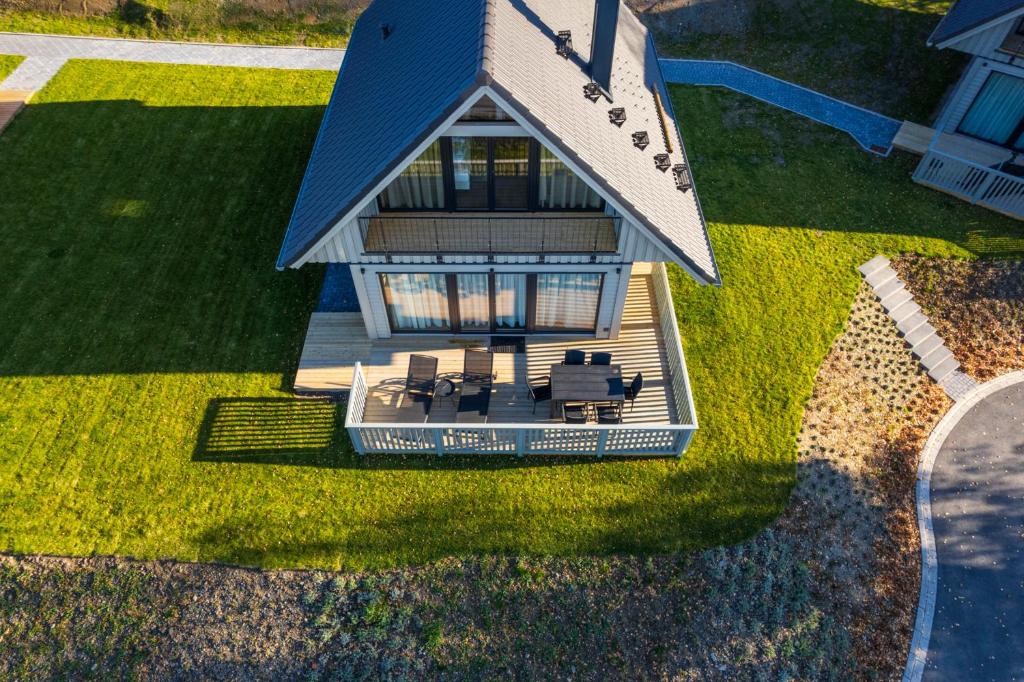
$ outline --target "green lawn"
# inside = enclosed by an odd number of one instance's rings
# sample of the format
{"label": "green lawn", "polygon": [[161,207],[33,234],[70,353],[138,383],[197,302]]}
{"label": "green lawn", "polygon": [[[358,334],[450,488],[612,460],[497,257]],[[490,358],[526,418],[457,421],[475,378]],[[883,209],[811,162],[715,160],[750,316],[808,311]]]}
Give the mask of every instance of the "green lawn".
{"label": "green lawn", "polygon": [[860,152],[847,137],[733,95],[698,89],[673,90],[726,284],[722,289],[698,288],[673,270],[678,312],[702,429],[683,461],[578,461],[355,458],[332,408],[286,398],[321,273],[316,267],[278,274],[273,263],[334,74],[71,61],[0,138],[0,320],[0,547],[10,551],[64,554],[104,553],[226,561],[269,566],[365,567],[424,561],[448,555],[494,552],[552,553],[663,552],[738,540],[755,532],[784,508],[795,475],[795,437],[816,368],[841,326],[858,282],[854,266],[876,253],[911,249],[934,255],[1024,253],[1020,225],[911,184],[909,158],[880,159]]}
{"label": "green lawn", "polygon": [[324,8],[304,14],[275,13],[269,14],[247,9],[240,3],[217,3],[217,7],[201,0],[148,0],[146,4],[125,0],[121,8],[105,15],[78,16],[46,12],[0,10],[0,31],[165,40],[178,40],[271,45],[304,45],[312,47],[340,47],[346,44],[356,17],[354,13],[349,14]]}
{"label": "green lawn", "polygon": [[20,56],[4,55],[0,54],[0,81],[6,78],[20,63],[24,58]]}

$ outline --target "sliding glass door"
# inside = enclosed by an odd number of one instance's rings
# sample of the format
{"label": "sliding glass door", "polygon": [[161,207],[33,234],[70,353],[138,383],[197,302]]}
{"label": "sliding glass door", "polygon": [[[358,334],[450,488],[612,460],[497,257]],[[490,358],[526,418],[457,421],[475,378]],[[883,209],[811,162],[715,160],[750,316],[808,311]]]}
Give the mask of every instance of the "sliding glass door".
{"label": "sliding glass door", "polygon": [[1024,150],[1024,79],[993,71],[988,78],[959,125],[958,132],[1003,146],[1011,147],[1018,150]]}
{"label": "sliding glass door", "polygon": [[451,329],[446,278],[445,274],[423,273],[387,273],[381,275],[382,287],[392,331],[446,331]]}
{"label": "sliding glass door", "polygon": [[602,281],[602,275],[598,273],[566,273],[562,274],[537,274],[536,313],[535,325],[537,330],[545,331],[568,330],[591,330],[595,328]]}
{"label": "sliding glass door", "polygon": [[380,280],[392,332],[450,332],[479,334],[509,332],[591,332],[595,330],[603,282],[602,273],[514,273],[469,272],[465,273],[381,273]]}

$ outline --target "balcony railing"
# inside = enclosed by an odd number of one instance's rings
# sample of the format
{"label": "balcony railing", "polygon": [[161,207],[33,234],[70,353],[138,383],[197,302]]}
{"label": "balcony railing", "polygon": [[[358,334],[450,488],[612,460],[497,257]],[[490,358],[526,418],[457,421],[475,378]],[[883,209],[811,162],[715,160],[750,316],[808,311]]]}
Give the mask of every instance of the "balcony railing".
{"label": "balcony railing", "polygon": [[608,254],[617,252],[619,218],[603,215],[500,214],[444,215],[433,214],[413,215],[406,214],[401,216],[381,215],[360,219],[365,253],[389,255],[490,254]]}
{"label": "balcony railing", "polygon": [[915,181],[1016,218],[1024,220],[1024,179],[968,160],[944,153],[933,148],[928,150],[912,176]]}

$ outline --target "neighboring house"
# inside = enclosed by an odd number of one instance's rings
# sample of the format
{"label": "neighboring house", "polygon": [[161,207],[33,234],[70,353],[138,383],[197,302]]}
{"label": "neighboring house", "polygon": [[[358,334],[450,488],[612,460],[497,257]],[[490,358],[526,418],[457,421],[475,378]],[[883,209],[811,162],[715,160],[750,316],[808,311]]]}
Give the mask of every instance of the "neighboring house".
{"label": "neighboring house", "polygon": [[974,56],[940,110],[935,125],[935,133],[914,176],[915,180],[1017,218],[1024,218],[1024,122],[1024,0],[957,0],[929,38],[929,45],[942,49],[954,49]]}
{"label": "neighboring house", "polygon": [[[350,392],[347,425],[359,452],[485,452],[603,454],[681,454],[697,426],[663,263],[676,263],[699,284],[720,284],[720,276],[651,36],[638,19],[617,0],[375,0],[357,22],[300,191],[277,266],[283,269],[324,262],[350,271],[360,313],[314,313],[295,384],[296,393]],[[627,400],[618,424],[585,423],[566,425],[558,402],[545,401],[545,376],[571,349],[610,353],[624,380]],[[493,348],[494,380],[484,409],[466,410],[463,347]],[[456,394],[417,405],[406,388],[411,353],[439,359],[434,388],[453,378]],[[565,396],[569,383],[558,377],[549,388]],[[638,396],[631,391],[635,374],[644,375]]]}

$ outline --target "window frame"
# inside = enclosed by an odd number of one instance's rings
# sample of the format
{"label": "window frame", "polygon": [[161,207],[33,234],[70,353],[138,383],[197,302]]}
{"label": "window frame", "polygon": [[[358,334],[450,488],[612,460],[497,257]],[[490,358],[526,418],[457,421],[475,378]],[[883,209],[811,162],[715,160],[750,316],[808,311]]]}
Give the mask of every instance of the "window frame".
{"label": "window frame", "polygon": [[541,207],[539,201],[541,144],[534,138],[526,135],[518,137],[528,140],[527,208],[496,208],[495,165],[494,151],[496,140],[510,139],[507,137],[473,136],[487,140],[487,156],[488,206],[484,208],[457,208],[454,180],[454,163],[452,145],[452,136],[439,137],[442,168],[442,175],[444,206],[440,208],[384,208],[382,200],[383,190],[376,198],[377,210],[381,213],[490,213],[511,214],[528,212],[533,213],[605,213],[607,208],[606,200],[590,186],[590,189],[600,198],[600,205],[595,208],[584,207],[578,208],[551,208]]}

